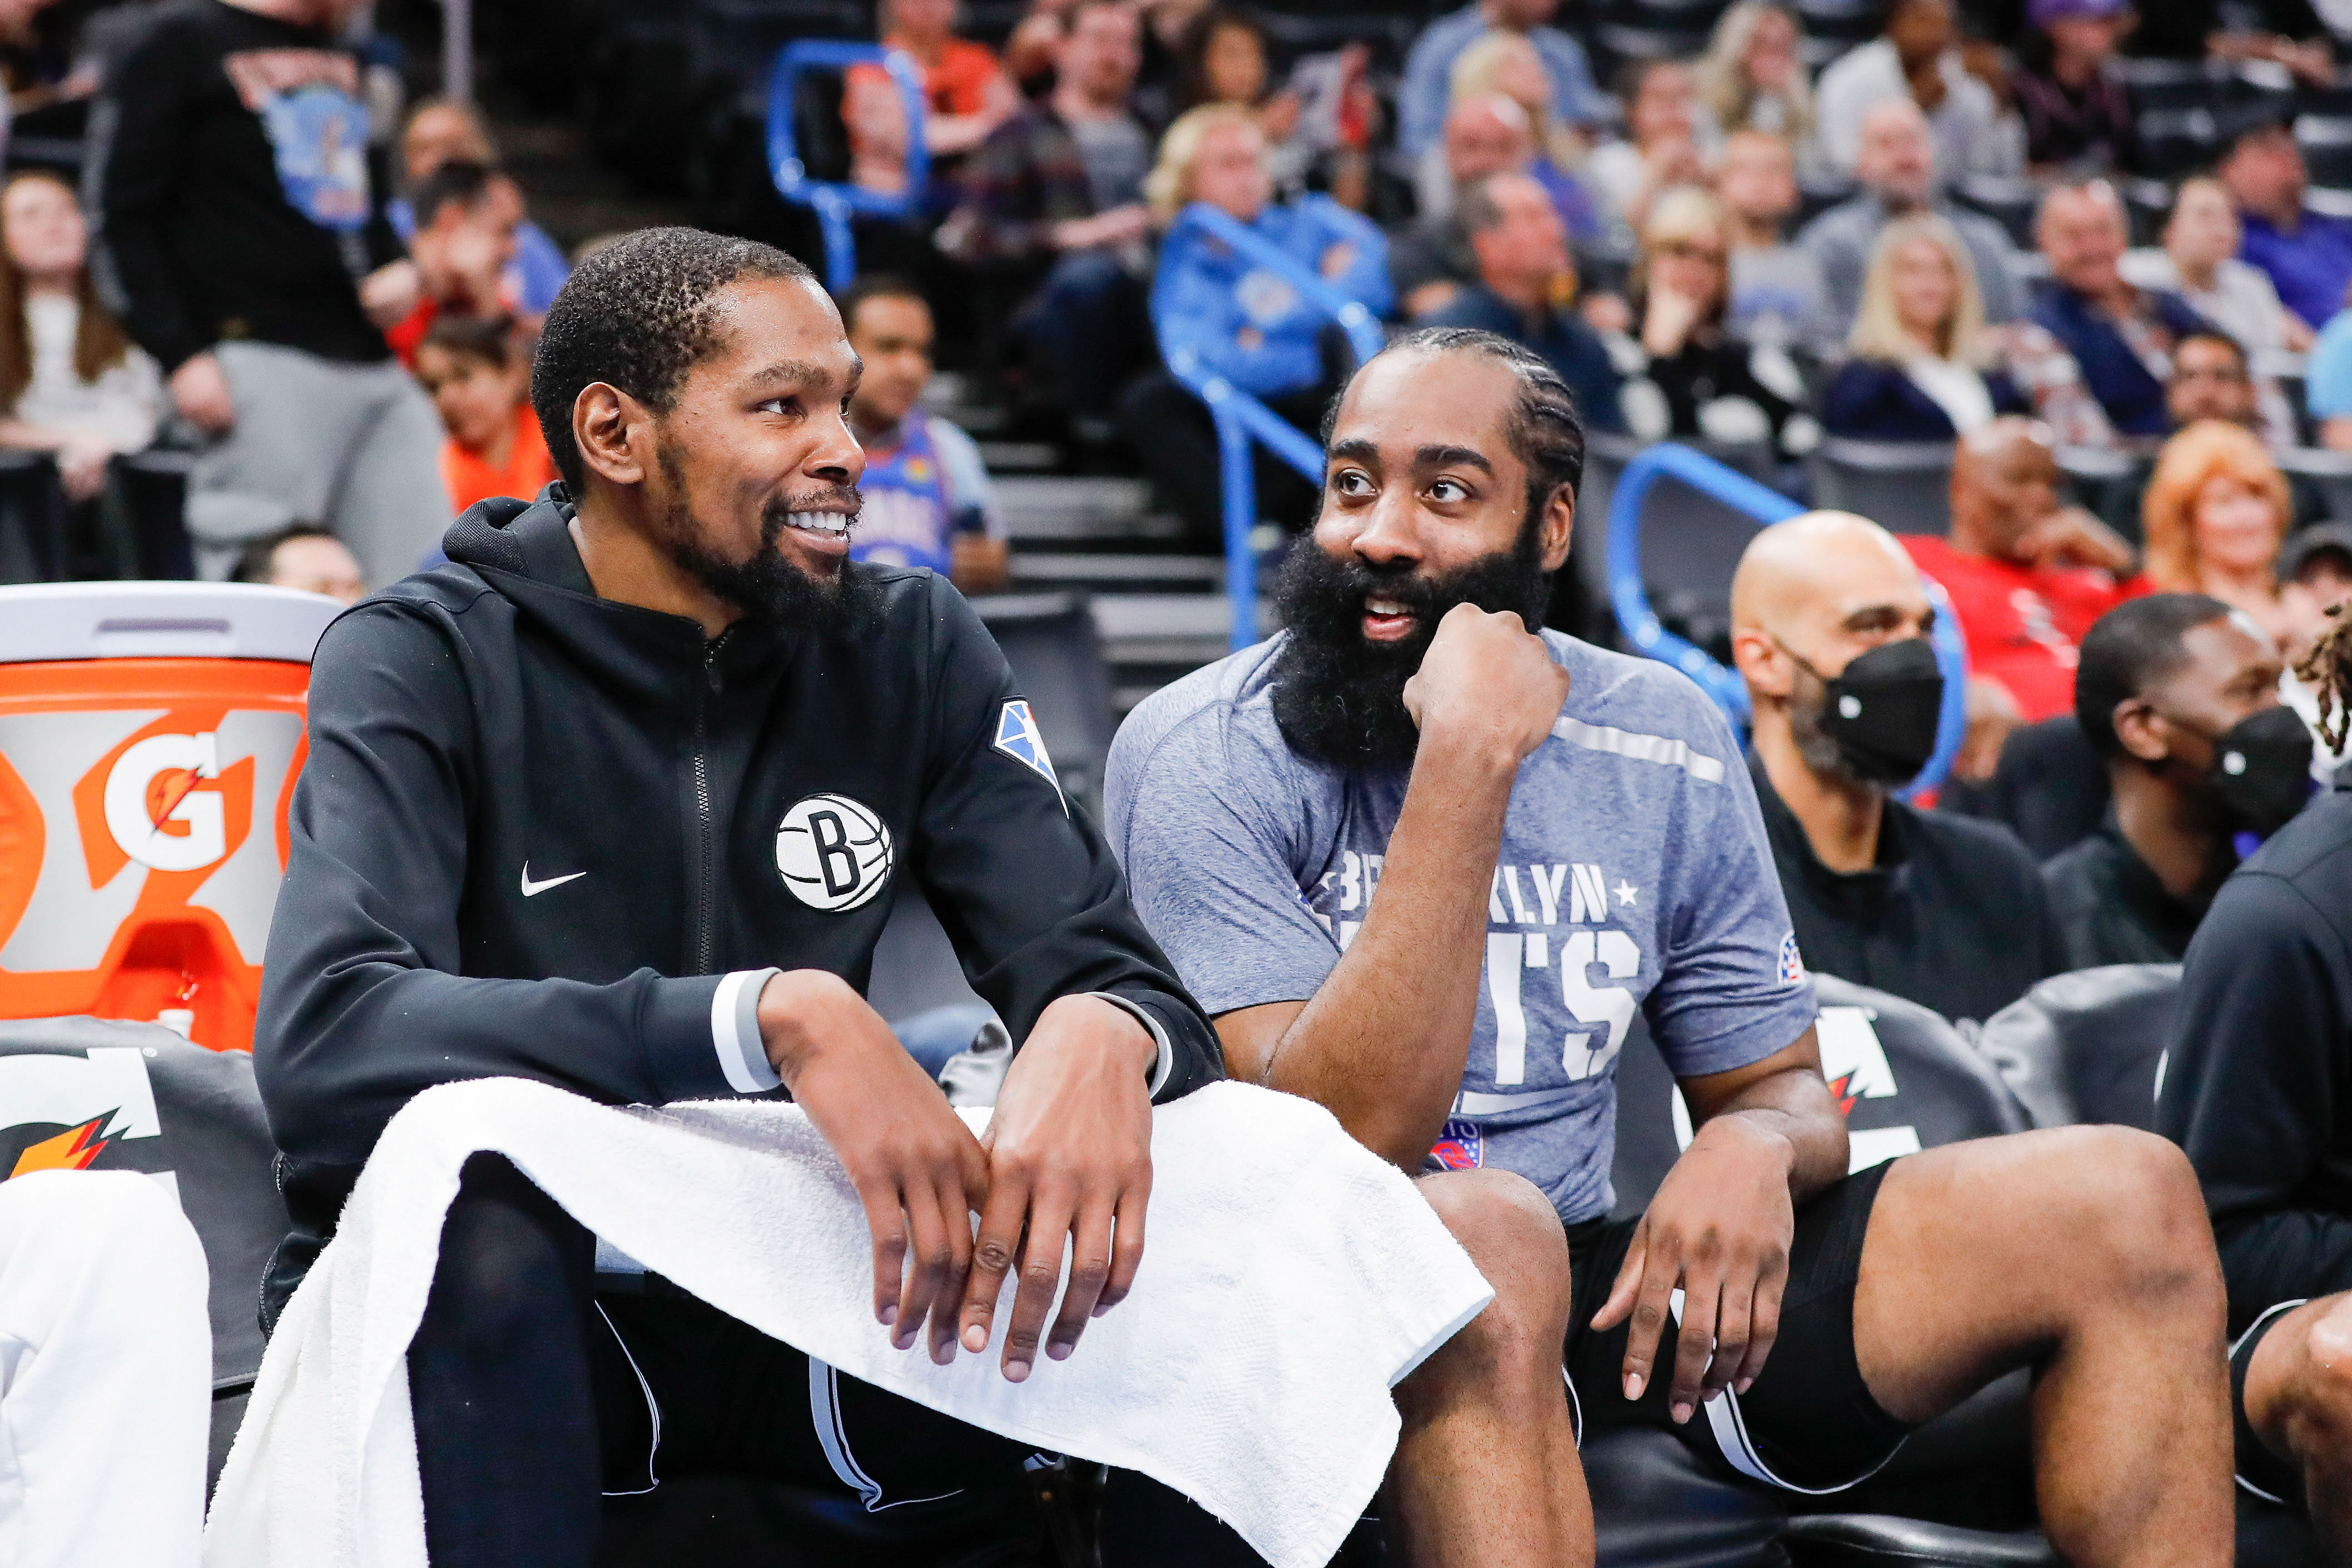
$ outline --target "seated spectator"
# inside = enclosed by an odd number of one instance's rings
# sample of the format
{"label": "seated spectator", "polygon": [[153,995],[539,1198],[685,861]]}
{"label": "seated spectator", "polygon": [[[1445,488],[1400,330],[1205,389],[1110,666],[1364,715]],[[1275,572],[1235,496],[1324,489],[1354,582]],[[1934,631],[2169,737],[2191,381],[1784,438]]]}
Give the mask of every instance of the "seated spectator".
{"label": "seated spectator", "polygon": [[2005,416],[1958,440],[1950,487],[1952,523],[1948,539],[1904,534],[1900,542],[1923,571],[1946,589],[1965,637],[1972,676],[1996,684],[2028,725],[2070,711],[2080,639],[2102,615],[2146,588],[2133,578],[2130,547],[2086,511],[2059,504],[2060,470],[2045,431],[2033,421]]}
{"label": "seated spectator", "polygon": [[1301,132],[1299,96],[1290,89],[1273,90],[1269,43],[1262,24],[1247,11],[1214,5],[1193,17],[1185,29],[1179,53],[1179,113],[1207,104],[1233,104],[1253,110],[1266,143],[1265,163],[1276,193],[1286,197],[1300,193],[1318,151]]}
{"label": "seated spectator", "polygon": [[1456,58],[1490,31],[1503,31],[1525,36],[1537,47],[1551,82],[1551,102],[1558,112],[1573,125],[1591,126],[1609,118],[1607,102],[1595,86],[1584,48],[1573,37],[1549,25],[1559,0],[1472,0],[1472,4],[1427,24],[1407,55],[1403,79],[1397,93],[1399,150],[1414,162],[1439,140],[1452,95],[1451,75]]}
{"label": "seated spectator", "polygon": [[1990,346],[1984,339],[1981,304],[1965,246],[1947,223],[1931,216],[1897,220],[1880,234],[1849,345],[1853,356],[1837,372],[1821,397],[1822,423],[1829,434],[1887,441],[1941,441],[1982,427],[1998,415],[2029,413],[2030,405],[2003,370],[1987,368]]}
{"label": "seated spectator", "polygon": [[2080,178],[2137,167],[2138,149],[2132,100],[2116,60],[2116,44],[2130,19],[2125,0],[2030,0],[2026,16],[2032,27],[2020,47],[2021,68],[2011,77],[2025,127],[2027,163],[2040,176]]}
{"label": "seated spectator", "polygon": [[1139,275],[1148,263],[1149,209],[1142,201],[1142,183],[1152,163],[1151,142],[1128,104],[1139,57],[1136,16],[1121,0],[1077,0],[1060,13],[1056,80],[1050,98],[1024,108],[983,140],[964,171],[964,198],[938,231],[938,244],[952,258],[1006,270],[1029,296],[1009,330],[1029,351],[1032,370],[1049,380],[1082,444],[1108,440],[1118,388],[1149,354],[1148,331]]}
{"label": "seated spectator", "polygon": [[1782,227],[1800,205],[1792,154],[1782,138],[1758,130],[1740,129],[1727,136],[1714,187],[1733,221],[1727,326],[1732,331],[1761,346],[1788,346],[1796,341],[1802,327],[1821,310],[1822,279],[1820,263],[1812,253],[1787,240]]}
{"label": "seated spectator", "polygon": [[1800,163],[1817,159],[1812,94],[1799,51],[1800,31],[1793,13],[1774,0],[1736,0],[1717,21],[1706,55],[1696,65],[1699,105],[1717,134],[1727,137],[1741,132],[1758,132],[1779,140]]}
{"label": "seated spectator", "polygon": [[[925,146],[932,160],[952,160],[971,151],[1019,107],[1019,95],[993,52],[983,45],[955,36],[956,0],[882,0],[880,33],[884,46],[905,52],[920,69],[925,100]],[[848,73],[852,82],[881,73],[867,66]]]}
{"label": "seated spectator", "polygon": [[310,523],[297,523],[247,546],[229,578],[234,582],[291,588],[329,597],[349,606],[365,596],[367,589],[360,565],[348,548],[331,533]]}
{"label": "seated spectator", "polygon": [[1416,320],[1415,325],[1466,327],[1496,333],[1531,350],[1551,365],[1572,394],[1579,417],[1590,429],[1622,430],[1618,396],[1620,378],[1601,339],[1568,304],[1574,285],[1563,226],[1542,188],[1524,174],[1497,174],[1462,193],[1460,216],[1476,259],[1479,278],[1440,309]]}
{"label": "seated spectator", "polygon": [[2236,209],[2242,233],[2239,256],[2268,276],[2282,303],[2308,330],[2316,330],[2335,318],[2352,282],[2352,219],[2324,215],[2305,206],[2308,174],[2293,133],[2286,125],[2273,121],[2255,125],[2237,137],[2216,171]]}
{"label": "seated spectator", "polygon": [[1444,146],[1446,205],[1443,210],[1424,210],[1390,248],[1391,279],[1402,315],[1410,321],[1450,303],[1461,285],[1477,280],[1477,260],[1454,206],[1456,194],[1497,173],[1528,174],[1536,152],[1530,122],[1524,110],[1512,99],[1495,95],[1458,102],[1446,117]]}
{"label": "seated spectator", "polygon": [[517,249],[510,213],[494,194],[500,176],[486,165],[457,161],[441,165],[418,186],[414,196],[417,226],[410,246],[421,284],[418,301],[407,317],[384,333],[404,363],[414,369],[416,349],[436,321],[445,316],[505,322],[520,304],[506,296],[505,279]]}
{"label": "seated spectator", "polygon": [[1645,441],[1697,437],[1717,441],[1768,443],[1783,461],[1800,457],[1818,440],[1819,426],[1801,408],[1805,389],[1788,356],[1778,349],[1758,349],[1727,330],[1731,224],[1722,203],[1703,189],[1683,186],[1657,201],[1643,229],[1628,293],[1635,328],[1630,335],[1610,339],[1610,352],[1623,380],[1618,397],[1626,429]]}
{"label": "seated spectator", "polygon": [[866,454],[866,468],[858,486],[863,502],[852,536],[851,559],[924,568],[950,578],[966,595],[1000,591],[1010,582],[1007,527],[978,447],[961,427],[919,406],[933,373],[934,323],[928,302],[911,284],[885,275],[858,279],[839,300],[845,332],[865,370],[847,411],[851,426]]}
{"label": "seated spectator", "polygon": [[153,360],[133,343],[121,322],[101,300],[88,262],[88,229],[72,190],[54,175],[35,173],[14,175],[0,192],[0,447],[52,452],[68,499],[79,503],[100,494],[114,455],[142,450],[153,441],[163,408],[161,378]]}
{"label": "seated spectator", "polygon": [[[476,107],[442,98],[427,98],[413,109],[400,142],[406,185],[413,191],[444,163],[461,161],[497,167],[499,153]],[[520,186],[502,175],[495,184],[492,199],[509,209],[516,248],[503,293],[513,300],[518,314],[532,321],[543,317],[571,267],[557,243],[526,216]],[[410,199],[387,202],[386,215],[404,242],[413,239],[416,221]]]}
{"label": "seated spectator", "polygon": [[1886,15],[1883,37],[1849,50],[1822,71],[1817,90],[1819,131],[1824,154],[1833,168],[1859,173],[1864,119],[1873,109],[1890,101],[1911,101],[1921,110],[1932,131],[1937,165],[1948,175],[2022,174],[2002,156],[1999,103],[1989,88],[1970,74],[1963,61],[1952,0],[1896,0]]}
{"label": "seated spectator", "polygon": [[[2205,1263],[2189,1183],[2154,1139],[2113,1127],[1956,1143],[1881,1164],[1849,1154],[1838,1099],[1823,1082],[1806,968],[1736,741],[1719,711],[1667,667],[1528,629],[1568,553],[1581,434],[1539,361],[1488,336],[1417,333],[1360,371],[1337,410],[1318,531],[1283,566],[1283,634],[1163,689],[1123,724],[1108,765],[1105,819],[1142,918],[1216,1026],[1232,1077],[1319,1102],[1360,1142],[1407,1172],[1437,1163],[1532,1180],[1558,1218],[1507,1249],[1503,1280],[1583,1279],[1573,1310],[1532,1330],[1592,1426],[1678,1436],[1690,1463],[1789,1489],[1844,1485],[1879,1467],[1908,1429],[2023,1357],[2036,1364],[2032,1447],[2054,1546],[2073,1563],[2124,1563],[2139,1542],[2195,1540],[2200,1562],[2229,1551],[2217,1290]],[[1506,1558],[1463,1531],[1414,1553],[1418,1561],[1553,1565],[1592,1562],[1580,1477],[1550,1403],[1525,1405],[1508,1435],[1448,1443],[1456,1467],[1532,1470],[1495,1497],[1531,1504]],[[1876,559],[1899,603],[1871,583],[1866,621],[1813,584],[1812,555],[1787,568],[1802,616],[1767,624],[1878,700],[1885,658],[1909,668],[1929,609],[1916,574],[1880,533]],[[1643,1212],[1609,1216],[1614,1072],[1638,1015],[1678,1083],[1696,1134]],[[2007,878],[1971,854],[1952,879],[2019,898],[1949,912],[1997,945],[1986,969],[2016,969],[2019,916],[2040,893],[2030,862]],[[1898,900],[1929,880],[1916,865],[1888,873]],[[1947,980],[1974,955],[1944,952],[1924,966]],[[1935,847],[1990,834],[1925,827]],[[2147,1420],[2102,1419],[2122,1399]],[[1477,1431],[1469,1410],[1433,1430]]]}
{"label": "seated spectator", "polygon": [[2281,681],[2281,698],[2302,716],[2315,739],[2314,777],[2325,785],[2352,759],[2352,740],[2338,727],[2331,742],[2320,707],[2321,688],[2316,679],[2304,678],[2303,670],[2323,640],[2352,606],[2352,524],[2329,522],[2304,528],[2291,535],[2279,559],[2279,593],[2286,627],[2283,647],[2287,669]]}
{"label": "seated spectator", "polygon": [[1604,143],[1591,153],[1586,167],[1610,219],[1640,230],[1654,199],[1669,189],[1706,181],[1706,161],[1699,138],[1698,100],[1690,68],[1679,61],[1661,58],[1633,61],[1623,70],[1618,89],[1626,106],[1627,139]]}
{"label": "seated spectator", "polygon": [[[1500,96],[1521,109],[1533,135],[1533,153],[1523,168],[1549,193],[1572,238],[1588,239],[1601,231],[1601,213],[1585,184],[1568,170],[1580,160],[1581,145],[1553,110],[1550,82],[1532,45],[1521,35],[1501,32],[1488,34],[1458,57],[1452,76],[1453,104],[1460,105]],[[1454,154],[1450,144],[1424,154],[1415,173],[1417,196],[1424,214],[1450,212],[1454,195]]]}
{"label": "seated spectator", "polygon": [[1905,996],[1952,1020],[1988,1018],[2042,978],[2065,969],[2062,945],[2034,861],[2005,828],[1976,819],[1916,808],[1892,796],[1924,769],[1936,746],[1943,682],[1927,634],[1935,614],[1916,569],[1890,533],[1852,513],[1813,512],[1760,531],[1743,555],[1732,589],[1732,649],[1754,711],[1749,764],[1800,949],[1809,968]]}
{"label": "seated spectator", "polygon": [[530,363],[518,345],[514,325],[509,319],[449,316],[436,321],[415,354],[416,376],[433,399],[446,433],[439,458],[453,517],[487,498],[503,496],[531,501],[558,476],[530,401]]}
{"label": "seated spectator", "polygon": [[2113,428],[2121,436],[2161,436],[2170,428],[2164,392],[2171,373],[2170,356],[2179,338],[2209,324],[2174,293],[2137,288],[2123,279],[2117,266],[2126,244],[2127,224],[2120,198],[2105,181],[2053,188],[2044,195],[2037,223],[2037,238],[2053,279],[2037,292],[2032,318],[2071,354]]}
{"label": "seated spectator", "polygon": [[2135,55],[2182,60],[2271,60],[2287,67],[2299,85],[2325,89],[2334,85],[2328,25],[2308,0],[2177,0],[2176,4],[2142,6],[2131,39]]}
{"label": "seated spectator", "polygon": [[[2344,1194],[2343,1158],[2352,1130],[2340,1088],[2352,1060],[2352,795],[2341,785],[2315,796],[2224,882],[2186,957],[2156,1102],[2156,1130],[2183,1144],[2204,1188],[2227,1285],[2236,1471],[2242,1488],[2308,1519],[2325,1545],[2322,1560],[2340,1563],[2352,1547],[2352,1460],[2335,1425],[2343,1390],[2339,1349],[2352,1322],[2352,1205]],[[2352,654],[2342,625],[2324,643],[2314,671],[2340,711],[2352,696]]]}
{"label": "seated spectator", "polygon": [[2288,485],[2258,438],[2241,426],[2210,419],[2188,426],[2165,443],[2142,500],[2146,578],[2159,591],[2206,594],[2245,616],[2276,644],[2286,631],[2274,568],[2293,510]]}
{"label": "seated spectator", "polygon": [[[2234,338],[2214,329],[2185,333],[2174,346],[2171,377],[2166,387],[2166,409],[2173,428],[2181,429],[2200,420],[2220,420],[2249,430],[2274,452],[2297,446],[2294,416],[2273,378],[2252,376],[2243,350]],[[2304,521],[2326,515],[2326,496],[2313,486],[2308,494],[2290,477],[2295,519]]]}
{"label": "seated spectator", "polygon": [[[1214,240],[1188,230],[1164,244],[1151,304],[1163,355],[1219,374],[1310,434],[1353,362],[1330,317],[1286,279]],[[1209,105],[1188,111],[1169,130],[1148,188],[1156,216],[1170,222],[1191,202],[1205,202],[1249,226],[1340,293],[1380,317],[1391,308],[1385,238],[1370,221],[1318,195],[1275,205],[1263,137],[1252,110],[1235,105]],[[1122,419],[1161,490],[1205,546],[1223,540],[1221,469],[1213,423],[1204,405],[1165,371],[1148,374],[1121,398]],[[1261,454],[1257,491],[1261,516],[1303,526],[1311,517],[1316,487],[1271,453]]]}
{"label": "seated spectator", "polygon": [[2224,743],[2248,718],[2278,707],[2283,666],[2275,649],[2223,603],[2203,594],[2167,592],[2134,600],[2104,616],[2083,639],[2074,702],[2077,721],[2107,767],[2113,804],[2099,831],[2051,860],[2043,868],[2070,969],[2179,962],[2213,897],[2240,861],[2233,837],[2254,826],[2233,804],[2240,778],[2219,766]]}
{"label": "seated spectator", "polygon": [[2161,247],[2127,250],[2119,267],[2126,280],[2143,289],[2174,290],[2193,309],[2253,354],[2309,349],[2313,331],[2286,310],[2266,272],[2238,258],[2242,234],[2227,189],[2215,178],[2196,175],[2179,184],[2165,224]]}
{"label": "seated spectator", "polygon": [[2000,325],[2023,315],[2025,301],[2011,268],[2013,250],[2006,232],[1991,218],[1946,201],[1938,187],[1937,145],[1917,106],[1906,98],[1881,103],[1863,115],[1854,173],[1864,190],[1816,217],[1799,233],[1797,243],[1815,257],[1822,276],[1821,308],[1808,331],[1808,339],[1825,346],[1843,343],[1860,303],[1869,260],[1880,230],[1895,218],[1928,211],[1950,223],[1968,247],[1988,322]]}

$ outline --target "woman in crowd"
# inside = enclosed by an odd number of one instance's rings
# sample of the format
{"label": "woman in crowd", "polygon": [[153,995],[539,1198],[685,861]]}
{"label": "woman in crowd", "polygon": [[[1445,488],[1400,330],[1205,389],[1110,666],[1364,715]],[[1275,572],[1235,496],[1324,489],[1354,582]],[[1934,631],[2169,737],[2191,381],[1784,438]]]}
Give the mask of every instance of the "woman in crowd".
{"label": "woman in crowd", "polygon": [[1814,160],[1812,97],[1798,51],[1800,31],[1792,12],[1770,0],[1738,0],[1717,20],[1706,53],[1697,63],[1696,74],[1699,103],[1717,132],[1726,136],[1740,131],[1759,131],[1787,142],[1801,168]]}
{"label": "woman in crowd", "polygon": [[[1151,310],[1165,360],[1220,374],[1306,431],[1315,429],[1325,403],[1350,367],[1344,337],[1291,279],[1194,228],[1181,228],[1162,243]],[[1225,213],[1377,318],[1391,307],[1385,237],[1370,221],[1319,195],[1274,204],[1263,132],[1252,110],[1234,104],[1209,104],[1189,110],[1170,128],[1145,190],[1157,217],[1165,226],[1196,200]],[[1141,377],[1121,399],[1121,419],[1163,494],[1206,544],[1221,537],[1219,462],[1213,425],[1205,407],[1167,371]],[[1259,464],[1260,515],[1302,521],[1312,513],[1316,488],[1277,460]]]}
{"label": "woman in crowd", "polygon": [[1682,62],[1664,58],[1635,61],[1624,68],[1619,92],[1625,108],[1628,140],[1608,142],[1592,153],[1586,169],[1610,216],[1641,231],[1651,203],[1663,192],[1679,185],[1705,183],[1706,160],[1717,150],[1702,123],[1691,68]]}
{"label": "woman in crowd", "polygon": [[1618,399],[1629,432],[1646,440],[1696,437],[1727,443],[1769,443],[1782,461],[1798,458],[1818,441],[1819,426],[1800,409],[1803,384],[1784,352],[1755,348],[1724,328],[1728,295],[1729,216],[1717,196],[1700,188],[1685,186],[1669,191],[1656,200],[1644,227],[1627,296],[1633,324],[1629,334],[1612,334],[1608,346],[1623,380]]}
{"label": "woman in crowd", "polygon": [[130,339],[121,321],[100,302],[87,261],[88,229],[72,190],[53,174],[19,174],[0,191],[0,446],[52,452],[68,498],[79,502],[95,498],[104,487],[108,462],[115,454],[140,451],[153,440],[163,405],[157,366]]}
{"label": "woman in crowd", "polygon": [[[1585,183],[1570,172],[1584,159],[1582,142],[1555,111],[1550,77],[1532,45],[1521,35],[1494,31],[1478,39],[1458,57],[1448,78],[1451,107],[1487,98],[1507,99],[1524,110],[1535,142],[1534,156],[1525,171],[1543,186],[1572,239],[1588,238],[1601,232],[1601,214]],[[1416,171],[1417,192],[1423,211],[1451,211],[1454,192],[1445,147],[1431,146]]]}
{"label": "woman in crowd", "polygon": [[1950,440],[1987,424],[1999,414],[2030,414],[2031,406],[2003,370],[1988,368],[1992,351],[1984,332],[1982,305],[1967,247],[1948,222],[1931,215],[1898,219],[1882,230],[1872,253],[1861,302],[1847,344],[1853,356],[1838,370],[1822,398],[1822,424],[1832,435],[1891,441]]}
{"label": "woman in crowd", "polygon": [[2279,597],[2274,569],[2293,510],[2289,487],[2257,437],[2240,426],[2207,419],[2189,426],[2165,442],[2143,500],[2146,576],[2158,591],[2205,593],[2245,613],[2274,638],[2284,641],[2290,628]]}
{"label": "woman in crowd", "polygon": [[1249,12],[1217,5],[1196,16],[1184,31],[1177,58],[1180,111],[1208,104],[1233,104],[1251,110],[1265,140],[1267,169],[1276,192],[1294,193],[1301,189],[1316,152],[1298,133],[1300,103],[1295,92],[1271,90],[1270,47],[1263,26]]}
{"label": "woman in crowd", "polygon": [[2312,332],[2284,308],[2268,273],[2237,257],[2242,235],[2234,206],[2225,187],[2215,178],[2200,175],[2183,180],[2176,191],[2161,236],[2161,247],[2128,250],[2119,265],[2126,280],[2143,289],[2173,290],[2209,321],[2228,333],[2252,356],[2282,350],[2303,352],[2311,347]]}
{"label": "woman in crowd", "polygon": [[2135,167],[2138,156],[2130,94],[2116,62],[2116,46],[2128,19],[2123,0],[2030,0],[2026,14],[2031,26],[2019,47],[2021,68],[2009,78],[2024,121],[2027,163],[2037,174],[2078,177]]}

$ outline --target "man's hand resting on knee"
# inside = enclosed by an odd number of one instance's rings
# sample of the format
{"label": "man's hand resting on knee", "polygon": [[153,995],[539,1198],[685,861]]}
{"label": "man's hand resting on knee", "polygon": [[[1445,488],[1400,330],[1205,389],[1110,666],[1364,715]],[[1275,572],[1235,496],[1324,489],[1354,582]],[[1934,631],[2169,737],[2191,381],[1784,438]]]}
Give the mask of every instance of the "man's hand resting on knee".
{"label": "man's hand resting on knee", "polygon": [[901,1351],[913,1345],[927,1314],[931,1315],[934,1358],[943,1339],[951,1345],[956,1310],[971,1255],[971,1214],[981,1209],[989,1193],[989,1156],[941,1093],[876,1012],[846,982],[825,971],[803,969],[771,976],[758,1001],[758,1021],[764,1049],[785,1086],[841,1160],[866,1211],[874,1244],[876,1313]]}
{"label": "man's hand resting on knee", "polygon": [[[1072,1280],[1045,1346],[1050,1356],[1066,1358],[1089,1319],[1124,1299],[1140,1262],[1150,1180],[1149,1077],[1157,1057],[1156,1042],[1129,1013],[1095,997],[1068,995],[1047,1006],[1007,1074],[985,1140],[977,1140],[876,1012],[845,982],[824,971],[797,970],[772,977],[758,1002],[761,1035],[772,1065],[842,1162],[866,1208],[875,1244],[876,1311],[900,1350],[911,1347],[928,1315],[930,1355],[941,1364],[952,1360],[958,1340],[975,1352],[987,1347],[1003,1282],[1016,1264],[1021,1275],[1002,1359],[1005,1377],[1017,1383],[1029,1375],[1060,1279],[1064,1238],[1072,1241]],[[975,1242],[971,1214],[982,1215]]]}
{"label": "man's hand resting on knee", "polygon": [[1072,994],[1048,1005],[1008,1070],[985,1139],[989,1163],[987,1200],[974,1248],[961,1321],[965,1348],[985,1349],[1004,1278],[1017,1264],[1020,1279],[1001,1362],[1005,1377],[1017,1383],[1029,1375],[1059,1279],[1064,1239],[1072,1242],[1071,1279],[1045,1348],[1055,1360],[1067,1359],[1089,1319],[1117,1304],[1130,1289],[1143,1253],[1145,1213],[1151,1182],[1149,1076],[1158,1058],[1154,1040],[1132,1015],[1097,997]]}

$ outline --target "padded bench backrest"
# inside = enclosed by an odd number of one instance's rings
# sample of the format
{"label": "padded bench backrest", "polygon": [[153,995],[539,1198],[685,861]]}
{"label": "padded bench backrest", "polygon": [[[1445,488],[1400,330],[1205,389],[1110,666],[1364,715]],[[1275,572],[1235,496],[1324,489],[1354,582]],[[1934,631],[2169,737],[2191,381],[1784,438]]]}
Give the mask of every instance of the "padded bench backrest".
{"label": "padded bench backrest", "polygon": [[2062,974],[2044,980],[1985,1023],[1978,1045],[2011,1084],[2037,1127],[2105,1122],[2151,1130],[2159,1076],[2176,1008],[2181,965],[2171,963],[2110,965]]}

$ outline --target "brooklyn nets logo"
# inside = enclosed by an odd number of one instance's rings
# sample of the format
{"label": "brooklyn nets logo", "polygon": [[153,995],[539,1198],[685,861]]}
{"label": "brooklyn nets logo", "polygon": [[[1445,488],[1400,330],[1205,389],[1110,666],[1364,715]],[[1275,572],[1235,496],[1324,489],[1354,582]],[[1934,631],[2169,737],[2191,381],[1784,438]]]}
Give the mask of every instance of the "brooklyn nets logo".
{"label": "brooklyn nets logo", "polygon": [[819,910],[844,912],[866,903],[888,882],[895,860],[889,830],[868,807],[842,795],[822,794],[803,797],[788,810],[779,825],[776,840],[777,865],[786,888],[801,901]]}

